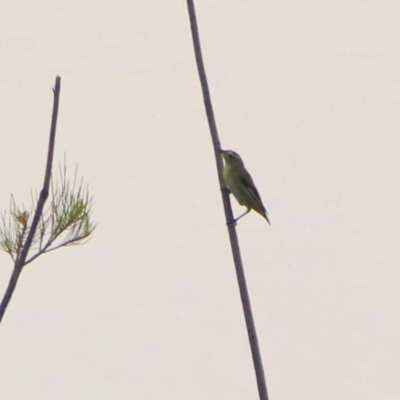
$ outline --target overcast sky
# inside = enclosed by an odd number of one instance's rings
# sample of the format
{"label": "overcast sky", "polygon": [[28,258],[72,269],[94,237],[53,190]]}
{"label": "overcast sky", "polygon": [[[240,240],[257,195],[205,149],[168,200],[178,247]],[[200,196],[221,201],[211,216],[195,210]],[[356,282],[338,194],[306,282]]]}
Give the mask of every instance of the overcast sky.
{"label": "overcast sky", "polygon": [[[11,192],[19,203],[30,204],[31,189],[42,186],[56,74],[62,78],[54,173],[66,153],[71,175],[76,163],[94,198],[94,218],[99,224],[91,241],[85,246],[58,250],[31,263],[23,272],[0,328],[0,398],[11,400],[55,399],[59,400],[116,399],[161,400],[256,399],[258,395],[223,212],[213,152],[196,69],[185,1],[123,0],[107,1],[3,1],[0,7],[1,74],[0,79],[0,178],[0,210],[7,210]],[[314,0],[204,0],[196,2],[203,52],[222,147],[238,151],[250,171],[267,208],[272,225],[253,212],[240,221],[237,227],[271,400],[398,400],[400,396],[400,248],[400,1],[339,0],[334,2]],[[2,297],[12,270],[12,260],[1,252],[0,285]],[[235,216],[244,211],[233,201]]]}

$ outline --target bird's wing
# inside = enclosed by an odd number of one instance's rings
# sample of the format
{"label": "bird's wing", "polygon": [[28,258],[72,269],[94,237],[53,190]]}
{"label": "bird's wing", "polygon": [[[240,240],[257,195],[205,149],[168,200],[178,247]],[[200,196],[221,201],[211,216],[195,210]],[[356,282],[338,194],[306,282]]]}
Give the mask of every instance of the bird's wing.
{"label": "bird's wing", "polygon": [[261,198],[257,189],[250,174],[245,170],[244,170],[242,175],[241,180],[243,184],[249,191],[256,200],[259,203],[263,210],[265,210]]}

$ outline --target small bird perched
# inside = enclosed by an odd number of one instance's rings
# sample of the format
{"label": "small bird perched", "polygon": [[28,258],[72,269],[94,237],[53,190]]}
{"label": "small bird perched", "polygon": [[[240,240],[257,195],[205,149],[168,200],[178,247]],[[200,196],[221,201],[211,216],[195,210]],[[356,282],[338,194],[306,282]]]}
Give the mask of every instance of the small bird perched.
{"label": "small bird perched", "polygon": [[226,185],[230,191],[241,205],[247,207],[247,211],[232,222],[235,222],[250,212],[252,209],[264,217],[270,225],[267,212],[263,204],[260,196],[251,176],[246,169],[242,160],[236,152],[229,150],[219,150],[222,156],[224,161],[223,177]]}

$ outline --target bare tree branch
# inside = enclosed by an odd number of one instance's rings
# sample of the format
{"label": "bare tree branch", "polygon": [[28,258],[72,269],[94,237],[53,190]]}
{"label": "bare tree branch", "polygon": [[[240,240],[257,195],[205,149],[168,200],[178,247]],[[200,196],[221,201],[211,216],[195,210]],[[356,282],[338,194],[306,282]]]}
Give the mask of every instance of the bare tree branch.
{"label": "bare tree branch", "polygon": [[[233,215],[228,192],[225,186],[222,175],[223,164],[220,154],[220,144],[207,79],[203,61],[194,5],[193,0],[187,0],[188,9],[195,55],[200,80],[202,89],[204,103],[212,139],[223,203],[227,222],[233,220]],[[255,325],[252,313],[250,300],[249,296],[243,267],[235,224],[227,224],[238,282],[246,324],[256,376],[260,400],[268,400],[268,395],[265,378]]]}
{"label": "bare tree branch", "polygon": [[61,78],[58,76],[56,77],[55,88],[53,89],[54,99],[50,135],[46,168],[44,182],[37,205],[32,224],[21,252],[16,259],[13,271],[6,291],[0,306],[0,324],[13,294],[27,257],[30,248],[35,235],[36,230],[41,219],[45,203],[48,197],[51,176],[54,151],[57,121],[59,104]]}

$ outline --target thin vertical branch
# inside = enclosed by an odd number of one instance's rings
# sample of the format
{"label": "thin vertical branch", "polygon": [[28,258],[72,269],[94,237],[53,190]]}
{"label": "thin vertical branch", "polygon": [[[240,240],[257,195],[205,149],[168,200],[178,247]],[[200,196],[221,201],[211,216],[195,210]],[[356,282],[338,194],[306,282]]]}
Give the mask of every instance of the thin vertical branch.
{"label": "thin vertical branch", "polygon": [[[225,213],[226,221],[233,221],[233,216],[229,196],[226,190],[224,190],[225,186],[222,176],[223,165],[220,153],[220,144],[207,79],[203,61],[194,5],[193,0],[187,0],[192,36],[197,66],[202,89],[205,108],[212,139],[217,167],[223,202]],[[252,313],[250,300],[247,288],[236,229],[234,224],[228,224],[228,229],[237,277],[247,329],[257,381],[259,396],[260,400],[268,400],[268,395],[262,362],[257,336],[255,325]]]}
{"label": "thin vertical branch", "polygon": [[40,194],[31,227],[22,250],[15,262],[13,271],[6,291],[0,306],[0,324],[16,287],[18,280],[23,268],[38,225],[43,212],[44,206],[48,196],[51,176],[55,142],[56,131],[59,103],[61,78],[57,76],[54,90],[53,88],[54,97],[52,117],[48,153],[43,187]]}

